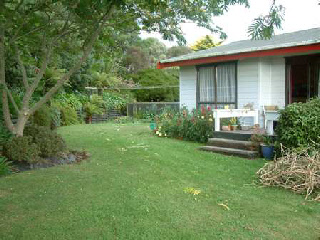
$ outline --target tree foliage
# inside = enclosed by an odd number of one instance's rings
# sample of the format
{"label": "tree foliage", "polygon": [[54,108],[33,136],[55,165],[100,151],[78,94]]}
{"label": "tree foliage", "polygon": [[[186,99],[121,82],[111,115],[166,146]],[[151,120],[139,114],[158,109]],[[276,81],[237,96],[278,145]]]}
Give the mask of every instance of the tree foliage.
{"label": "tree foliage", "polygon": [[177,69],[164,70],[152,69],[147,69],[139,71],[137,74],[132,75],[133,81],[142,87],[159,87],[154,89],[146,89],[136,90],[135,93],[138,102],[157,102],[166,101],[171,102],[179,100],[179,91],[178,87],[179,81],[178,76]]}
{"label": "tree foliage", "polygon": [[202,37],[198,40],[191,46],[190,47],[192,50],[197,51],[209,49],[220,45],[222,43],[220,42],[215,41],[213,37],[208,35],[204,35],[206,36]]}
{"label": "tree foliage", "polygon": [[125,55],[124,62],[124,66],[126,66],[128,73],[136,73],[141,70],[149,68],[154,68],[157,62],[165,58],[166,58],[166,52],[167,50],[165,45],[156,38],[149,38],[137,40],[133,46],[129,47]]}
{"label": "tree foliage", "polygon": [[260,17],[254,19],[253,23],[249,26],[248,30],[248,34],[250,35],[252,39],[267,39],[271,37],[275,34],[275,29],[281,29],[283,20],[284,18],[285,10],[283,6],[281,5],[276,5],[276,1],[274,0],[272,5],[268,14],[264,16],[258,16]]}
{"label": "tree foliage", "polygon": [[187,54],[192,52],[192,51],[189,47],[185,46],[172,46],[174,47],[170,47],[167,51],[166,57],[169,58],[177,57],[183,55]]}

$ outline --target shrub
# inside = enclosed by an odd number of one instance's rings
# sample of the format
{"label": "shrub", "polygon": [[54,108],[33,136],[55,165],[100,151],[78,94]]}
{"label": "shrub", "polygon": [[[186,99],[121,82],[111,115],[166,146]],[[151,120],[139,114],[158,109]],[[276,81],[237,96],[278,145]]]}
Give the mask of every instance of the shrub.
{"label": "shrub", "polygon": [[0,146],[3,146],[12,136],[12,135],[8,129],[7,129],[2,121],[0,121]]}
{"label": "shrub", "polygon": [[36,111],[32,117],[32,123],[40,126],[44,126],[51,127],[52,117],[52,112],[49,106],[45,105],[44,106],[40,108],[40,109]]}
{"label": "shrub", "polygon": [[61,107],[65,107],[68,106],[75,110],[80,110],[82,107],[82,103],[87,97],[86,95],[71,93],[61,93],[57,95],[56,95],[52,101],[59,104]]}
{"label": "shrub", "polygon": [[213,136],[214,127],[214,123],[212,113],[210,109],[203,108],[200,110],[195,110],[190,113],[185,109],[178,112],[175,112],[171,110],[167,111],[160,115],[155,117],[157,128],[154,132],[159,136],[166,136],[190,141],[203,142],[207,142],[209,138]]}
{"label": "shrub", "polygon": [[288,148],[306,147],[311,144],[320,143],[319,130],[320,132],[320,99],[318,98],[307,102],[308,103],[295,103],[288,105],[285,109],[280,111],[280,115],[276,131],[278,137],[278,141]]}
{"label": "shrub", "polygon": [[5,157],[0,156],[0,176],[3,176],[11,173],[12,171],[11,162],[6,159]]}
{"label": "shrub", "polygon": [[25,136],[28,136],[32,138],[32,142],[36,144],[39,147],[40,151],[40,157],[53,157],[66,150],[66,145],[64,141],[61,136],[56,133],[56,132],[51,130],[50,128],[41,126],[31,125],[32,126],[27,126],[24,131]]}
{"label": "shrub", "polygon": [[79,122],[76,110],[67,105],[65,106],[60,108],[61,116],[61,125],[66,126],[72,125],[74,124],[78,124]]}
{"label": "shrub", "polygon": [[39,156],[40,154],[40,150],[39,146],[32,141],[32,137],[28,136],[25,136],[21,137],[15,137],[11,138],[8,142],[4,144],[3,152],[5,157],[6,157],[11,161],[23,162],[32,163],[38,162],[40,160]]}
{"label": "shrub", "polygon": [[126,106],[129,101],[130,96],[122,96],[118,94],[110,92],[104,92],[102,96],[104,101],[106,110],[114,109],[125,110]]}
{"label": "shrub", "polygon": [[262,184],[268,186],[277,186],[285,188],[301,194],[305,194],[306,199],[311,196],[314,196],[314,199],[320,200],[320,152],[312,149],[305,148],[305,149],[299,151],[295,150],[288,150],[284,152],[282,157],[274,161],[267,163],[264,167],[260,169],[257,173]]}
{"label": "shrub", "polygon": [[53,104],[51,107],[51,129],[56,129],[56,128],[61,126],[61,114],[60,107],[57,107],[59,106]]}
{"label": "shrub", "polygon": [[88,102],[88,97],[85,95],[77,93],[78,94],[72,93],[61,93],[57,95],[56,95],[54,99],[51,100],[52,112],[52,124],[53,128],[54,128],[61,125],[66,126],[70,125],[77,124],[79,123],[79,119],[77,114],[77,110],[78,111],[82,110],[83,105],[87,100]]}

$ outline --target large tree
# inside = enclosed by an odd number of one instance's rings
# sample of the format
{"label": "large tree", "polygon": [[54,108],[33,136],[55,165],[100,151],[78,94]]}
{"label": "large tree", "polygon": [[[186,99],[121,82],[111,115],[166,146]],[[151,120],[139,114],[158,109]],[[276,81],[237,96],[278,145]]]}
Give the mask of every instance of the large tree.
{"label": "large tree", "polygon": [[133,46],[129,47],[125,54],[124,62],[123,63],[126,67],[128,73],[136,73],[141,70],[156,67],[156,63],[162,59],[166,58],[166,45],[161,42],[155,38],[148,38],[146,39],[140,39],[135,42]]}
{"label": "large tree", "polygon": [[187,54],[192,52],[192,51],[189,47],[185,46],[174,46],[170,47],[167,51],[166,57],[169,58],[177,57],[183,55]]}
{"label": "large tree", "polygon": [[[2,89],[2,107],[5,123],[8,129],[17,136],[22,136],[25,125],[31,115],[51,98],[58,90],[85,62],[98,40],[113,41],[112,36],[120,30],[126,29],[133,24],[143,30],[160,32],[165,39],[172,40],[176,39],[183,44],[184,40],[179,24],[186,21],[192,21],[203,27],[207,28],[213,31],[222,33],[221,29],[211,22],[212,16],[223,15],[230,5],[241,4],[248,6],[248,0],[203,0],[195,1],[191,0],[179,1],[157,0],[148,1],[142,0],[23,0],[0,0],[0,82]],[[54,84],[37,102],[32,101],[32,97],[44,75],[46,70],[59,55],[66,51],[71,52],[78,56],[65,72]],[[21,80],[24,90],[22,103],[19,108],[13,97],[6,76],[5,62],[14,57],[20,69]],[[9,100],[18,114],[18,122],[13,124],[9,108]]]}

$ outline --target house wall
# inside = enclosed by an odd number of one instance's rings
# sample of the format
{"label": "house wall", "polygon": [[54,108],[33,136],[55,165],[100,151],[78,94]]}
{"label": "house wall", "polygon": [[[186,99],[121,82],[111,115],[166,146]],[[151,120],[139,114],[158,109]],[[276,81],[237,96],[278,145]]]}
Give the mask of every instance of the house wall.
{"label": "house wall", "polygon": [[273,57],[271,63],[272,68],[271,75],[271,88],[269,89],[272,89],[270,98],[270,105],[276,105],[282,108],[285,106],[285,58],[283,57]]}
{"label": "house wall", "polygon": [[[256,58],[239,61],[238,66],[238,107],[241,108],[248,103],[253,103],[255,109],[259,109],[259,124],[264,127],[263,106],[277,105],[281,108],[285,106],[285,57],[264,57],[262,58]],[[241,119],[246,124],[253,124],[252,119]]]}
{"label": "house wall", "polygon": [[[259,121],[260,125],[264,126],[262,107],[268,105],[276,105],[280,107],[285,107],[285,59],[282,57],[264,57],[262,58],[251,58],[238,61],[237,71],[238,89],[238,108],[242,108],[249,103],[253,104],[254,108],[260,110]],[[197,74],[195,66],[185,66],[180,68],[180,107],[185,106],[190,110],[196,107],[196,84]],[[250,125],[253,124],[252,118],[243,118],[239,120],[241,123]]]}
{"label": "house wall", "polygon": [[281,108],[285,106],[285,57],[270,57],[268,58],[261,58],[259,62],[259,108],[268,105],[276,105]]}
{"label": "house wall", "polygon": [[248,59],[239,61],[238,64],[238,108],[243,108],[243,106],[249,103],[250,103],[254,104],[254,108],[258,107],[257,105],[259,101],[259,84],[258,80],[259,76],[259,63],[258,59],[254,58],[250,59]]}
{"label": "house wall", "polygon": [[186,106],[189,110],[196,108],[196,86],[197,72],[195,66],[186,66],[184,67],[180,67],[180,107]]}

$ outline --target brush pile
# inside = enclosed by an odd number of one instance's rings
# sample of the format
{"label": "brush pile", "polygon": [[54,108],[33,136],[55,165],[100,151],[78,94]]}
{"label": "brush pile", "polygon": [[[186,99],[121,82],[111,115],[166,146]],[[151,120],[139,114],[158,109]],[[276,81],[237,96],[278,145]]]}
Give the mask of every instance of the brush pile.
{"label": "brush pile", "polygon": [[262,168],[257,172],[260,181],[263,185],[268,186],[276,186],[291,190],[295,192],[300,194],[304,194],[306,199],[311,199],[315,200],[320,201],[320,152],[309,149],[306,149],[302,151],[287,150],[282,156],[274,161],[268,163]]}

